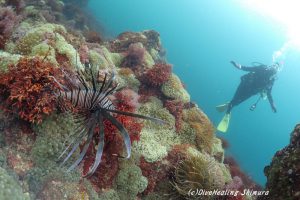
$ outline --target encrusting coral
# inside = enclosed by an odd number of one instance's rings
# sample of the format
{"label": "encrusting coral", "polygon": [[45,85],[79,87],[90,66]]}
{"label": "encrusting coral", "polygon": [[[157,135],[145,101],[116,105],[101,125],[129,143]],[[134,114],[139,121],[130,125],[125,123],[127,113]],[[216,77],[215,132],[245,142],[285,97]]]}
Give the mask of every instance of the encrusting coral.
{"label": "encrusting coral", "polygon": [[129,165],[124,167],[124,168],[120,170],[116,178],[116,184],[117,188],[119,191],[119,195],[121,200],[130,200],[135,198],[137,194],[143,192],[146,188],[148,184],[148,182],[146,178],[142,175],[142,171],[141,170],[138,166],[134,165]]}
{"label": "encrusting coral", "polygon": [[195,107],[183,110],[183,120],[187,122],[194,129],[196,136],[196,142],[198,148],[205,151],[210,154],[212,151],[214,136],[214,128],[212,124],[205,114],[196,107]]}
{"label": "encrusting coral", "polygon": [[24,194],[21,187],[17,181],[18,180],[16,180],[8,174],[6,170],[0,167],[0,186],[1,184],[0,191],[0,195],[1,199],[21,200],[29,200],[30,198],[28,193],[26,194]]}
{"label": "encrusting coral", "polygon": [[172,74],[169,80],[162,85],[162,92],[168,97],[172,99],[179,100],[185,103],[189,102],[190,100],[190,96],[184,88],[178,76],[174,74]]}
{"label": "encrusting coral", "polygon": [[74,119],[70,113],[60,114],[61,115],[54,113],[49,116],[45,118],[45,120],[40,124],[34,126],[34,130],[38,134],[31,152],[34,159],[35,165],[40,166],[47,167],[55,165],[57,160],[57,155],[63,151],[65,147],[65,143],[70,139],[70,137],[74,131],[75,123]]}

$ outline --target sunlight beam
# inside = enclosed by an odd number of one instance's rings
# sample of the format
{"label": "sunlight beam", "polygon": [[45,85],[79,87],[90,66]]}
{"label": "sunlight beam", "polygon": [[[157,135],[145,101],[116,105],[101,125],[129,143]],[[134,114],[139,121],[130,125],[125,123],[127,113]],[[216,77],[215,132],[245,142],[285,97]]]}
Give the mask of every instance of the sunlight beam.
{"label": "sunlight beam", "polygon": [[286,31],[287,36],[289,41],[288,40],[287,44],[300,50],[300,14],[299,10],[300,6],[300,1],[298,0],[246,0],[241,2],[246,5],[249,8],[254,10],[267,17],[271,17],[273,19],[277,22],[281,24]]}

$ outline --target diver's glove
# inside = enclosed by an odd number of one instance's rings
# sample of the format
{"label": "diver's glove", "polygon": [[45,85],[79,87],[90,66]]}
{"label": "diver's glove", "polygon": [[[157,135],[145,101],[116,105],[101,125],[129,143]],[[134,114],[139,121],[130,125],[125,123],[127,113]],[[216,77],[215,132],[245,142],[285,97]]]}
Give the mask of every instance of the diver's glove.
{"label": "diver's glove", "polygon": [[234,65],[236,68],[241,69],[242,66],[240,66],[242,65],[237,63],[234,61],[229,62]]}
{"label": "diver's glove", "polygon": [[271,106],[272,108],[272,110],[275,114],[277,111],[277,110],[274,104],[272,104]]}

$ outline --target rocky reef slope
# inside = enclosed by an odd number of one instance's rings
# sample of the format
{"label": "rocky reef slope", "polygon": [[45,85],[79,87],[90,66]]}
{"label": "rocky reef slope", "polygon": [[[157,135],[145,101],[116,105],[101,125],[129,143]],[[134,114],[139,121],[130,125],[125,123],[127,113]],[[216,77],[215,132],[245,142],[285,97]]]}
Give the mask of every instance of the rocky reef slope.
{"label": "rocky reef slope", "polygon": [[[190,101],[190,96],[178,76],[172,72],[172,66],[167,63],[158,32],[151,30],[135,33],[126,31],[113,40],[106,40],[93,29],[94,25],[82,12],[76,1],[60,1],[50,0],[42,1],[15,1],[1,1],[0,14],[0,109],[0,199],[107,199],[111,200],[156,199],[209,199],[213,197],[189,196],[191,190],[202,189],[208,190],[219,189],[240,190],[245,187],[236,166],[224,164],[224,151],[221,140],[214,135],[214,128],[211,122],[196,104]],[[124,155],[124,142],[117,129],[112,124],[104,122],[105,136],[104,150],[100,166],[90,178],[82,178],[94,162],[99,136],[95,134],[82,162],[74,171],[66,172],[67,166],[61,166],[58,157],[72,139],[76,126],[76,120],[72,109],[67,111],[59,107],[56,92],[61,89],[53,77],[65,84],[66,76],[77,71],[87,71],[87,63],[91,65],[91,70],[99,74],[115,72],[119,90],[111,98],[115,108],[165,120],[165,125],[126,116],[116,117],[129,132],[132,145],[132,155],[128,160],[116,155]],[[80,147],[66,165],[70,165],[79,155],[84,146],[85,140]],[[235,197],[225,197],[222,199],[244,199],[239,195]],[[87,74],[85,78],[87,82],[91,82],[91,77]]]}
{"label": "rocky reef slope", "polygon": [[274,200],[272,199],[281,200],[296,200],[300,199],[300,125],[298,124],[294,129],[291,135],[290,144],[284,148],[276,152],[274,156],[270,165],[266,167],[264,171],[267,178],[266,190],[270,190],[270,195],[266,197],[258,199]]}

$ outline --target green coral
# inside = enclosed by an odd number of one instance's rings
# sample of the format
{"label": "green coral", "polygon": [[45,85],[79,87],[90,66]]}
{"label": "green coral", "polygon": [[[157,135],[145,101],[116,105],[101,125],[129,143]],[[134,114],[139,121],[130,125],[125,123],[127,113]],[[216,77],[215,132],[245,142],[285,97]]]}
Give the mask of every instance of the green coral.
{"label": "green coral", "polygon": [[[75,127],[75,123],[71,114],[67,113],[63,114],[53,114],[49,116],[40,124],[33,127],[34,130],[37,135],[37,137],[32,149],[31,152],[36,167],[34,168],[27,174],[26,179],[29,185],[30,190],[35,194],[39,193],[42,189],[42,187],[47,181],[52,180],[57,180],[71,182],[78,182],[81,176],[79,172],[75,170],[72,172],[66,173],[66,169],[58,166],[57,161],[58,157],[66,147],[67,141],[73,138],[72,135],[74,131]],[[72,157],[70,161],[71,162],[75,159]]]}
{"label": "green coral", "polygon": [[116,178],[116,185],[120,199],[123,200],[131,200],[136,198],[137,194],[143,192],[146,188],[148,184],[148,182],[147,178],[142,175],[142,171],[141,170],[138,166],[134,165],[128,165],[126,166],[120,170]]}
{"label": "green coral", "polygon": [[[72,45],[68,43],[65,39],[60,33],[67,33],[64,27],[60,25],[45,23],[47,24],[40,24],[35,27],[30,29],[25,36],[18,41],[15,49],[18,53],[26,55],[30,54],[35,55],[36,52],[39,55],[45,53],[45,45],[39,45],[43,42],[49,40],[48,43],[52,45],[53,49],[55,49],[57,53],[64,55],[69,59],[71,65],[75,68],[84,69],[84,68],[81,62],[78,54]],[[50,52],[51,58],[53,62],[55,54],[51,48]],[[38,51],[41,50],[41,52]]]}
{"label": "green coral", "polygon": [[71,65],[75,68],[82,69],[84,69],[84,67],[80,61],[79,55],[71,44],[68,43],[63,36],[59,34],[55,34],[55,48],[57,52],[61,54],[66,55],[69,60]]}
{"label": "green coral", "polygon": [[37,134],[37,138],[32,149],[32,155],[36,164],[39,166],[47,166],[50,164],[55,165],[55,162],[60,154],[64,149],[67,146],[64,144],[73,132],[74,131],[75,123],[71,115],[69,114],[63,114],[59,115],[57,114],[53,114],[45,119],[42,124],[34,126],[35,131]]}
{"label": "green coral", "polygon": [[139,109],[139,113],[148,116],[156,117],[165,121],[167,123],[164,125],[160,124],[150,121],[144,121],[144,127],[141,132],[139,141],[133,143],[133,151],[139,152],[146,160],[148,162],[153,162],[161,160],[166,156],[171,149],[173,145],[185,143],[194,144],[195,137],[195,133],[191,127],[187,123],[183,122],[183,125],[180,134],[176,133],[175,128],[175,120],[174,116],[170,114],[168,110],[164,108],[161,101],[155,97],[151,97],[149,101],[141,106]]}
{"label": "green coral", "polygon": [[120,198],[118,194],[115,190],[111,189],[107,191],[106,191],[99,195],[99,200],[120,200]]}
{"label": "green coral", "polygon": [[15,179],[8,174],[6,170],[0,167],[0,197],[1,199],[18,200],[25,200],[30,199],[28,193],[24,194],[21,187]]}
{"label": "green coral", "polygon": [[144,62],[147,67],[152,67],[155,63],[152,57],[148,52],[147,50],[144,55]]}
{"label": "green coral", "polygon": [[97,71],[99,69],[106,69],[108,66],[109,65],[105,58],[97,52],[93,50],[90,50],[89,53],[89,60],[92,65],[92,66],[97,67]]}
{"label": "green coral", "polygon": [[39,44],[46,39],[45,36],[47,34],[53,34],[57,32],[66,32],[65,28],[64,27],[60,25],[52,24],[47,23],[47,24],[38,25],[37,27],[32,28],[28,31],[26,35],[17,42],[16,51],[19,53],[27,55],[31,53],[33,47]]}
{"label": "green coral", "polygon": [[163,143],[162,140],[158,140],[161,138],[166,139],[166,138],[170,138],[175,136],[172,131],[160,131],[160,132],[149,129],[144,128],[141,132],[140,141],[137,142],[135,141],[132,146],[133,150],[138,152],[144,157],[147,162],[154,162],[160,160],[165,157],[168,153],[167,149],[166,144]]}
{"label": "green coral", "polygon": [[194,129],[190,126],[191,125],[183,121],[182,124],[182,126],[180,130],[179,134],[178,134],[181,141],[181,143],[192,144],[192,145],[196,145],[196,133]]}
{"label": "green coral", "polygon": [[119,73],[117,77],[117,81],[118,83],[120,88],[124,87],[128,87],[135,91],[136,92],[138,92],[140,84],[140,82],[133,73],[131,74],[121,74]]}
{"label": "green coral", "polygon": [[154,162],[163,158],[167,155],[168,150],[173,143],[175,139],[178,141],[175,131],[174,126],[175,128],[175,119],[173,115],[171,115],[167,109],[163,107],[162,103],[158,98],[152,97],[149,102],[142,105],[139,109],[139,113],[148,116],[156,117],[166,121],[167,125],[162,125],[148,120],[144,122],[144,127],[141,132],[139,141],[133,143],[133,151],[136,151],[143,155],[148,162]]}
{"label": "green coral", "polygon": [[102,69],[109,69],[120,65],[122,60],[124,56],[118,53],[112,53],[108,51],[108,49],[103,46],[101,46],[101,48],[102,54],[101,54],[94,50],[90,50],[89,53],[89,60],[91,64],[97,68],[97,70]]}
{"label": "green coral", "polygon": [[31,54],[33,56],[40,56],[44,58],[50,62],[57,66],[58,64],[55,58],[55,49],[51,46],[45,43],[40,43],[42,44],[39,44],[33,47]]}
{"label": "green coral", "polygon": [[64,168],[49,166],[41,168],[36,167],[30,170],[25,177],[25,181],[28,183],[30,191],[31,191],[35,194],[39,193],[41,190],[45,182],[49,180],[58,180],[66,182],[79,182],[80,178],[81,178],[81,174],[75,171],[74,171],[67,173],[66,172]]}
{"label": "green coral", "polygon": [[152,192],[154,193],[151,193],[144,198],[142,199],[145,200],[170,200],[170,196],[166,195],[159,194]]}
{"label": "green coral", "polygon": [[172,74],[172,75],[168,81],[162,85],[162,91],[166,96],[174,99],[179,100],[185,103],[189,102],[190,100],[190,96],[186,90],[184,88],[178,76],[174,74]]}
{"label": "green coral", "polygon": [[154,59],[152,60],[156,60],[156,61],[161,59],[161,58],[158,51],[152,48],[152,50],[151,48],[149,52],[152,58]]}
{"label": "green coral", "polygon": [[218,138],[214,137],[213,139],[212,150],[211,155],[214,156],[215,159],[222,163],[223,163],[224,159],[224,150],[222,146],[222,141]]}
{"label": "green coral", "polygon": [[125,57],[121,54],[117,53],[113,53],[109,51],[106,47],[102,46],[101,45],[102,54],[103,52],[103,57],[105,58],[108,65],[109,66],[117,66],[117,67],[121,65],[122,59]]}
{"label": "green coral", "polygon": [[16,64],[21,57],[20,55],[7,53],[7,52],[0,51],[0,73],[1,71],[5,71],[7,70],[9,65],[12,64]]}
{"label": "green coral", "polygon": [[144,123],[145,127],[154,128],[166,128],[167,125],[170,128],[175,128],[175,119],[173,115],[165,108],[164,108],[162,103],[159,99],[155,97],[151,97],[148,102],[147,102],[144,104],[139,108],[138,112],[143,115],[155,117],[163,120],[166,122],[166,126],[165,124],[164,126],[155,122],[153,122],[149,120],[144,121]]}

